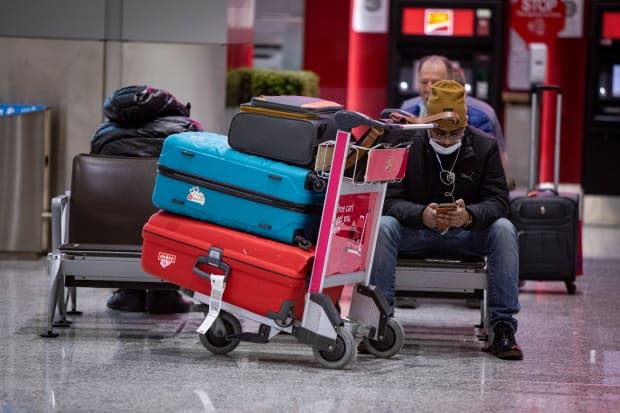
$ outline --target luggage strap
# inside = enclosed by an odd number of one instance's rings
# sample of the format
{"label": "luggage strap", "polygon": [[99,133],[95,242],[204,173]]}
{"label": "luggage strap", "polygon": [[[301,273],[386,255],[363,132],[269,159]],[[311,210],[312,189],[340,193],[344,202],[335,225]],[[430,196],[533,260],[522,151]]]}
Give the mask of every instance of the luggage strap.
{"label": "luggage strap", "polygon": [[[384,135],[385,131],[384,129],[379,128],[372,126],[367,132],[355,145],[368,150],[373,147],[380,137]],[[358,159],[358,154],[352,149],[347,157],[345,169],[353,167]],[[367,153],[363,153],[361,157],[365,156]]]}
{"label": "luggage strap", "polygon": [[[223,262],[223,249],[212,246],[208,251],[207,256],[199,256],[196,261],[193,268],[193,273],[210,281],[211,285],[211,294],[209,302],[209,310],[205,318],[196,331],[200,334],[204,335],[212,326],[220,314],[222,300],[228,278],[230,274],[230,266]],[[199,264],[206,264],[224,271],[222,275],[205,272],[199,269]]]}
{"label": "luggage strap", "polygon": [[240,112],[252,113],[269,116],[281,117],[290,119],[311,120],[315,120],[320,119],[320,115],[317,113],[307,113],[293,112],[289,111],[258,107],[246,104],[240,104]]}
{"label": "luggage strap", "polygon": [[209,310],[205,318],[196,331],[200,334],[204,335],[211,327],[220,314],[222,299],[226,285],[225,276],[221,275],[211,274],[210,278],[211,286],[211,294],[209,302]]}

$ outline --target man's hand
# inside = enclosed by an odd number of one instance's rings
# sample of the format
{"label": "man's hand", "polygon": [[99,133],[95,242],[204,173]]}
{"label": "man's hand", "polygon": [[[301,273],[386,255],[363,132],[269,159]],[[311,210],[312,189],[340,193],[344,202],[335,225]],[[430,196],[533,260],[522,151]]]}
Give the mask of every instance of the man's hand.
{"label": "man's hand", "polygon": [[462,227],[466,225],[469,221],[470,217],[469,213],[465,207],[464,199],[457,199],[456,202],[456,209],[451,211],[449,210],[445,211],[441,211],[438,215],[437,219],[438,223],[442,224],[442,223],[450,227]]}
{"label": "man's hand", "polygon": [[437,228],[437,211],[438,203],[430,203],[424,210],[422,216],[422,220],[424,225],[429,228]]}
{"label": "man's hand", "polygon": [[423,212],[422,218],[424,225],[430,228],[436,228],[442,230],[449,227],[464,227],[470,220],[470,216],[465,206],[464,200],[459,199],[455,202],[456,206],[456,209],[440,208],[437,203],[432,203],[427,206]]}

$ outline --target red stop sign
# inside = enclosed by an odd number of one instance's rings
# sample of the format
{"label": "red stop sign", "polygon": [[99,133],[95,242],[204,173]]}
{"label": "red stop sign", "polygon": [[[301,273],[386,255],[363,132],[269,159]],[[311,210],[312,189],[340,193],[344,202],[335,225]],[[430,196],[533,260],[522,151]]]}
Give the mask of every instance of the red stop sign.
{"label": "red stop sign", "polygon": [[547,43],[556,38],[558,33],[564,28],[566,7],[563,0],[511,0],[511,26],[522,38],[526,43],[539,42]]}

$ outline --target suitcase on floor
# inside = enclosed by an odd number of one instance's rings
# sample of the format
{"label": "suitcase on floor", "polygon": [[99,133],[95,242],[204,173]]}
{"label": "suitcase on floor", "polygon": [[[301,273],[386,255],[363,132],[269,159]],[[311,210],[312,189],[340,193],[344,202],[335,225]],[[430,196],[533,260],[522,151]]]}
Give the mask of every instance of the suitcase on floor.
{"label": "suitcase on floor", "polygon": [[[226,303],[238,306],[257,314],[279,320],[290,318],[292,313],[298,321],[302,317],[307,283],[314,258],[314,252],[228,228],[163,211],[159,211],[151,216],[142,231],[143,243],[141,263],[145,272],[190,290],[211,296],[211,284],[207,274],[224,274],[221,270],[207,263],[214,250],[221,252],[221,262],[230,268],[222,299]],[[339,297],[342,286],[325,290],[335,303]]]}
{"label": "suitcase on floor", "polygon": [[303,168],[240,152],[229,147],[225,136],[206,132],[188,132],[171,135],[165,140],[159,162],[153,195],[153,202],[155,206],[172,212],[290,244],[294,244],[307,248],[316,240],[324,198],[326,182],[313,171]]}
{"label": "suitcase on floor", "polygon": [[[529,191],[515,190],[510,193],[511,219],[519,234],[520,280],[564,281],[570,295],[576,291],[575,283],[578,257],[579,194],[558,192],[559,174],[560,125],[561,105],[561,90],[556,86],[539,86],[534,89],[532,96],[532,114]],[[538,119],[539,107],[537,103],[541,100],[543,92],[557,92],[554,176],[553,188],[536,185],[538,157],[539,123]]]}
{"label": "suitcase on floor", "polygon": [[255,97],[248,103],[240,106],[241,111],[234,116],[229,127],[228,137],[230,146],[240,151],[257,155],[299,166],[311,167],[314,161],[318,144],[325,141],[335,139],[337,129],[334,122],[334,114],[344,107],[336,103],[317,98],[301,96],[263,96]]}

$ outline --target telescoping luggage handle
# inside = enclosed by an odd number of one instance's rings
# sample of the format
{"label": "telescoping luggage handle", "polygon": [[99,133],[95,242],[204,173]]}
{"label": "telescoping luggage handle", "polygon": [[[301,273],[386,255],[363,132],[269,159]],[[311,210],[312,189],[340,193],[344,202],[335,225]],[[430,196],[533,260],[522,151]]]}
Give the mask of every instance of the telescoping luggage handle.
{"label": "telescoping luggage handle", "polygon": [[539,95],[542,102],[542,93],[546,91],[553,91],[557,93],[556,108],[555,139],[554,148],[554,177],[553,182],[554,190],[557,194],[559,185],[560,159],[560,149],[561,141],[560,137],[562,100],[562,92],[560,87],[556,85],[534,85],[532,88],[532,96],[530,134],[530,146],[529,175],[528,190],[534,190],[536,187],[536,183],[539,171],[539,152],[540,130],[540,118]]}

